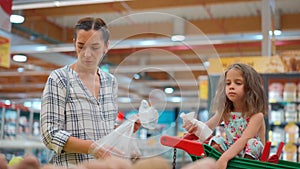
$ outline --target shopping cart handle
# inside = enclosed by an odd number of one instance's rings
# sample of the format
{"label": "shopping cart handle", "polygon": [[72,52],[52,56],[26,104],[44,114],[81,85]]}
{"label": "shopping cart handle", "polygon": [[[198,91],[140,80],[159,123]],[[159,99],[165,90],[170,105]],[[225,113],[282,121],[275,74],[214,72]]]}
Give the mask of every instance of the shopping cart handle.
{"label": "shopping cart handle", "polygon": [[187,152],[188,154],[201,157],[205,157],[205,152],[202,143],[185,139],[172,136],[162,136],[160,140],[161,144],[165,146],[182,149],[183,150]]}

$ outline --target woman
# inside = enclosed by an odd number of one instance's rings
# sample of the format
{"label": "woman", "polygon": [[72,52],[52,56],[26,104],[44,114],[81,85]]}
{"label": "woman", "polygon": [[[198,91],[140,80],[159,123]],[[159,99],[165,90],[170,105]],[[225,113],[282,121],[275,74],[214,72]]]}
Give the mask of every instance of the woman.
{"label": "woman", "polygon": [[[78,164],[86,160],[94,158],[102,158],[110,156],[108,152],[101,148],[96,151],[88,151],[95,141],[100,139],[113,131],[118,110],[117,103],[117,82],[114,76],[101,70],[98,66],[108,49],[109,43],[109,32],[105,23],[102,19],[98,18],[87,17],[79,20],[75,26],[73,43],[75,47],[78,58],[75,63],[53,71],[50,75],[43,91],[41,113],[41,126],[42,140],[47,147],[55,152],[55,154],[52,159],[54,164],[68,167],[73,164]],[[136,129],[140,125],[135,125]]]}

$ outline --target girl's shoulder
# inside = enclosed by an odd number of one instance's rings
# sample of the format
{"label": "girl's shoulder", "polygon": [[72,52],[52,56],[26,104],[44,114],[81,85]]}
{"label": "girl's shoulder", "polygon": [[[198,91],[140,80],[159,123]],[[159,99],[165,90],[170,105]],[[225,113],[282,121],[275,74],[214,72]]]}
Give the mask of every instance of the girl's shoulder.
{"label": "girl's shoulder", "polygon": [[250,120],[253,119],[257,120],[262,119],[264,119],[264,114],[262,112],[258,112],[258,113],[253,114],[249,117],[248,117]]}

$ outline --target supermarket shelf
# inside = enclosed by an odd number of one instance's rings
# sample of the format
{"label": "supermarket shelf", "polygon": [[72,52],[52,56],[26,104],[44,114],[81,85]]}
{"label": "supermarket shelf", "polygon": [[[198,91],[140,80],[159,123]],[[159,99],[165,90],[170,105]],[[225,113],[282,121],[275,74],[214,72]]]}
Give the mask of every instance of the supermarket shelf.
{"label": "supermarket shelf", "polygon": [[0,148],[5,148],[5,149],[9,148],[18,149],[24,149],[41,148],[46,148],[42,142],[36,141],[20,140],[0,140]]}
{"label": "supermarket shelf", "polygon": [[[277,126],[282,127],[286,126],[289,122],[271,122],[270,124],[271,128],[273,126]],[[293,122],[297,125],[300,126],[300,122]]]}

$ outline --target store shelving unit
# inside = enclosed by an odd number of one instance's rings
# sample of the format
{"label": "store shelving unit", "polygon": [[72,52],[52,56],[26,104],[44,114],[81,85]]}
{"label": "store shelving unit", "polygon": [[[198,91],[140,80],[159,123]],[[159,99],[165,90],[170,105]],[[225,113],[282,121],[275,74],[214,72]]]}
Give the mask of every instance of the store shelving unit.
{"label": "store shelving unit", "polygon": [[14,156],[22,156],[26,154],[34,154],[39,158],[42,163],[44,163],[46,158],[46,149],[41,140],[39,133],[35,132],[39,130],[39,126],[35,125],[39,123],[39,114],[40,113],[28,110],[23,110],[17,107],[11,106],[0,106],[0,119],[1,123],[0,124],[0,152],[6,155],[7,161]]}
{"label": "store shelving unit", "polygon": [[[294,83],[297,87],[300,82],[300,73],[295,72],[291,72],[287,73],[283,73],[261,74],[264,82],[264,87],[266,91],[268,97],[269,103],[269,112],[267,120],[266,118],[267,126],[267,131],[269,132],[267,136],[268,140],[272,140],[273,146],[277,146],[280,141],[282,141],[287,145],[287,133],[284,128],[291,122],[295,124],[300,128],[300,115],[299,117],[300,109],[299,111],[300,103],[300,99],[299,101],[300,96],[297,94],[300,92],[296,87],[296,93],[292,94],[297,97],[292,99],[289,98],[285,99],[284,96],[284,90],[283,88],[278,97],[270,98],[270,85],[273,83],[278,83],[283,86],[288,83]],[[299,146],[299,131],[296,131],[296,140],[292,142],[297,148],[297,151],[292,154],[293,158],[295,162],[299,162],[299,150],[298,152]],[[288,113],[287,108],[290,104],[295,107],[295,111],[291,113]],[[282,158],[286,158],[285,154]]]}

